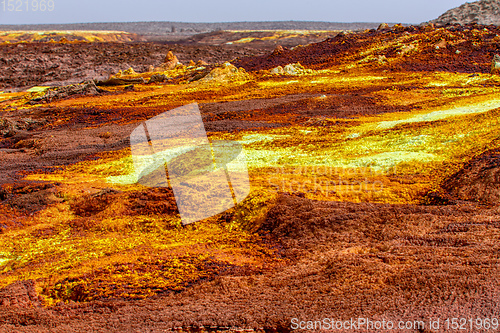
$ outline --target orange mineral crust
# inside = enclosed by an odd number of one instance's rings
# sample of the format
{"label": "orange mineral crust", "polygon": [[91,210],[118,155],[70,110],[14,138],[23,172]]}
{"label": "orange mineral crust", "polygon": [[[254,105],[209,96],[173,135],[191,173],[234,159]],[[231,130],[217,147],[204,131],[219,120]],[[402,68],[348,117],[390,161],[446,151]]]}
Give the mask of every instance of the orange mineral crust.
{"label": "orange mineral crust", "polygon": [[[111,54],[126,49],[131,62],[101,78],[67,83],[69,75],[55,74],[59,84],[46,83],[36,75],[3,80],[0,101],[0,332],[156,332],[173,330],[187,332],[246,330],[264,332],[289,332],[292,318],[300,320],[366,318],[395,321],[439,318],[492,318],[498,315],[499,274],[500,180],[500,82],[494,58],[500,40],[495,26],[396,27],[341,34],[314,44],[257,51],[259,43],[235,42],[229,46],[198,44],[204,57],[195,58],[194,45],[127,44],[101,43],[98,49],[118,63],[126,63]],[[148,121],[188,105],[198,105],[210,157],[217,161],[216,141],[241,145],[251,192],[228,210],[190,224],[184,223],[172,179],[161,186],[150,185],[156,177],[179,169],[188,178],[190,166],[206,167],[189,159],[169,169],[169,162],[187,152],[162,152],[138,157],[131,133],[140,128],[150,140],[144,144],[156,148]],[[97,52],[93,43],[55,43],[55,50],[78,58],[85,49],[91,55]],[[166,160],[138,175],[137,166],[160,156]],[[32,54],[45,55],[43,43],[19,43]],[[212,199],[204,192],[188,190],[193,202]],[[145,55],[150,54],[141,68],[130,64]],[[10,58],[16,45],[0,45]],[[0,59],[0,67],[6,68],[13,60]],[[228,169],[228,175],[244,173]]]}

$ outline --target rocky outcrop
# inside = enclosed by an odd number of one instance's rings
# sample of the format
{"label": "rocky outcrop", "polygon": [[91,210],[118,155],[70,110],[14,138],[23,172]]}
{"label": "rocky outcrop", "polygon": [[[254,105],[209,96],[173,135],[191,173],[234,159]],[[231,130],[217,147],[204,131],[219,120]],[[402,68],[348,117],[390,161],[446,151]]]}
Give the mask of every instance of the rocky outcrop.
{"label": "rocky outcrop", "polygon": [[181,64],[178,59],[173,53],[172,51],[169,51],[166,56],[163,63],[154,70],[157,71],[163,71],[175,69],[178,65],[182,65]]}
{"label": "rocky outcrop", "polygon": [[123,71],[122,75],[129,76],[137,75],[137,74],[132,67],[128,68],[127,70]]}
{"label": "rocky outcrop", "polygon": [[377,29],[377,31],[386,30],[390,29],[390,26],[386,23],[382,23],[382,25],[381,23]]}
{"label": "rocky outcrop", "polygon": [[284,52],[284,48],[280,45],[278,45],[273,52],[272,55],[276,56],[280,55]]}
{"label": "rocky outcrop", "polygon": [[127,79],[121,78],[112,77],[108,80],[96,81],[96,85],[101,86],[118,86],[122,85],[139,84],[145,84],[146,80],[145,79],[141,77],[135,78],[131,78]]}
{"label": "rocky outcrop", "polygon": [[151,76],[148,82],[148,84],[155,83],[161,83],[165,82],[169,79],[166,75],[162,74],[155,74]]}
{"label": "rocky outcrop", "polygon": [[500,56],[496,54],[495,54],[492,61],[491,68],[491,74],[499,74],[500,72]]}
{"label": "rocky outcrop", "polygon": [[220,82],[245,81],[250,78],[248,74],[244,69],[235,67],[235,66],[228,62],[227,62],[222,65],[213,69],[205,76],[198,81],[201,82]]}
{"label": "rocky outcrop", "polygon": [[443,14],[438,18],[430,22],[440,25],[451,24],[460,24],[462,25],[475,23],[483,25],[500,25],[500,0],[482,0],[470,3],[466,3],[456,8],[451,9]]}
{"label": "rocky outcrop", "polygon": [[300,63],[296,63],[292,64],[287,64],[286,66],[282,67],[283,66],[278,66],[270,70],[271,75],[272,74],[283,75],[301,75],[307,73],[308,69],[307,71]]}
{"label": "rocky outcrop", "polygon": [[5,137],[13,137],[17,134],[23,133],[34,130],[46,124],[47,120],[43,119],[41,120],[37,120],[30,118],[23,118],[18,120],[3,118],[3,116],[0,120],[0,136]]}
{"label": "rocky outcrop", "polygon": [[99,88],[98,88],[93,80],[92,80],[78,84],[76,84],[60,87],[56,87],[47,89],[44,95],[37,97],[33,98],[30,102],[30,104],[36,104],[42,102],[50,102],[54,100],[58,100],[64,98],[75,95],[97,95],[103,91]]}

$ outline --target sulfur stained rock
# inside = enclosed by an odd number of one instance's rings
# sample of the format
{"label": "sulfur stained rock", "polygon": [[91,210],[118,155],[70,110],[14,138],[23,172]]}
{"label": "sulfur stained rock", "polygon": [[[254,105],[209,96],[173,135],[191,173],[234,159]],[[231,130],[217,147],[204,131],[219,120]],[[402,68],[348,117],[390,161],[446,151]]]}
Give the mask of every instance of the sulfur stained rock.
{"label": "sulfur stained rock", "polygon": [[166,70],[174,69],[180,63],[178,59],[173,53],[172,51],[169,51],[166,56],[164,62],[160,67],[164,68]]}
{"label": "sulfur stained rock", "polygon": [[277,45],[277,46],[273,52],[272,55],[281,55],[284,51],[284,49],[281,45]]}
{"label": "sulfur stained rock", "polygon": [[495,54],[492,61],[491,68],[491,74],[499,74],[500,72],[500,56],[496,54]]}
{"label": "sulfur stained rock", "polygon": [[377,29],[377,31],[386,30],[386,29],[390,29],[389,25],[386,23],[382,23],[382,25],[381,23]]}
{"label": "sulfur stained rock", "polygon": [[292,75],[298,75],[303,74],[306,72],[304,67],[299,63],[294,63],[296,64],[289,64],[284,67],[284,70],[285,74]]}
{"label": "sulfur stained rock", "polygon": [[228,62],[225,62],[222,66],[214,68],[214,69],[201,79],[198,81],[203,82],[218,82],[239,81],[244,81],[250,78],[248,74],[244,69],[235,67],[235,66]]}
{"label": "sulfur stained rock", "polygon": [[130,68],[129,68],[122,73],[122,75],[135,75],[137,74],[131,66]]}
{"label": "sulfur stained rock", "polygon": [[393,31],[398,31],[396,32],[402,31],[406,30],[405,29],[403,25],[401,24],[395,24],[392,28]]}
{"label": "sulfur stained rock", "polygon": [[271,75],[272,74],[276,74],[279,75],[284,74],[284,70],[282,66],[278,66],[270,70]]}
{"label": "sulfur stained rock", "polygon": [[447,46],[447,42],[444,40],[440,40],[439,42],[434,45],[435,49],[445,49]]}
{"label": "sulfur stained rock", "polygon": [[271,75],[272,74],[283,75],[301,75],[306,73],[311,70],[307,70],[299,63],[295,63],[291,64],[287,64],[286,66],[282,67],[283,66],[278,66],[270,70]]}
{"label": "sulfur stained rock", "polygon": [[422,31],[425,32],[430,32],[434,30],[435,30],[435,26],[434,23],[431,23],[427,22],[422,25]]}
{"label": "sulfur stained rock", "polygon": [[163,63],[157,67],[152,70],[153,71],[165,71],[175,69],[177,66],[182,65],[179,61],[177,57],[174,55],[172,51],[169,51],[166,56]]}
{"label": "sulfur stained rock", "polygon": [[165,63],[172,62],[170,61],[178,60],[176,56],[174,55],[172,51],[169,51],[166,56],[164,62]]}
{"label": "sulfur stained rock", "polygon": [[377,65],[382,65],[387,63],[387,59],[385,55],[378,55],[376,56],[374,55],[370,55],[359,61],[359,64],[372,63],[379,64]]}

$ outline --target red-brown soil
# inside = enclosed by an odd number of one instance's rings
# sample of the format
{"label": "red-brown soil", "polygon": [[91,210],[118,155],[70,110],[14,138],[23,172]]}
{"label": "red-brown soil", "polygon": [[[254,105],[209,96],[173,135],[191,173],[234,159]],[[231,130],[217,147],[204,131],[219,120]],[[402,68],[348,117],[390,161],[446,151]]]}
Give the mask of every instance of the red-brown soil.
{"label": "red-brown soil", "polygon": [[93,79],[105,79],[121,70],[125,70],[131,67],[137,72],[146,72],[150,66],[157,66],[163,62],[166,53],[170,50],[174,52],[182,63],[187,65],[191,59],[196,62],[200,60],[210,63],[218,63],[231,60],[236,57],[262,54],[265,51],[255,48],[228,46],[184,45],[175,45],[151,43],[88,43],[36,43],[4,44],[0,45],[0,89],[7,90],[18,88],[27,88],[38,85],[60,85],[80,82]]}
{"label": "red-brown soil", "polygon": [[[407,38],[409,44],[416,39],[424,43],[424,47],[419,52],[408,54],[402,53],[400,47],[394,46],[376,52],[376,56],[384,56],[388,59],[395,59],[396,61],[377,67],[397,71],[401,70],[410,71],[443,71],[469,73],[489,73],[491,60],[498,47],[498,35],[500,28],[496,26],[479,26],[475,25],[463,26],[455,26],[451,25],[443,28],[434,29],[427,26],[417,27],[398,27],[380,31],[371,30],[358,34],[339,34],[335,37],[324,41],[293,49],[285,49],[281,52],[255,57],[240,59],[234,63],[250,71],[269,69],[281,65],[299,62],[308,68],[317,69],[323,69],[350,63],[361,60],[363,56],[360,51],[364,49],[383,46],[398,38],[403,37]],[[445,41],[445,47],[436,48],[441,41]],[[486,29],[481,32],[477,29]]]}
{"label": "red-brown soil", "polygon": [[[223,270],[210,282],[194,285],[186,290],[165,294],[141,301],[112,300],[85,304],[72,303],[49,308],[17,306],[1,308],[0,315],[4,332],[80,332],[84,331],[105,332],[159,332],[177,327],[205,326],[224,331],[224,327],[261,328],[267,331],[287,331],[291,318],[355,318],[362,317],[392,320],[415,320],[436,317],[448,317],[459,314],[467,318],[499,316],[495,300],[499,294],[498,246],[491,243],[500,228],[500,213],[499,209],[480,209],[470,205],[437,207],[319,202],[282,194],[260,228],[262,238],[278,247],[284,260],[281,268],[256,272]],[[30,297],[20,292],[17,303],[27,302]],[[334,258],[329,253],[338,253]],[[360,328],[359,332],[369,332]]]}
{"label": "red-brown soil", "polygon": [[249,40],[244,43],[248,46],[264,49],[266,49],[276,45],[280,45],[288,47],[292,47],[298,45],[305,45],[322,41],[338,33],[334,31],[321,32],[323,31],[313,32],[296,32],[292,31],[284,33],[285,32],[267,30],[269,31],[216,31],[208,33],[198,34],[185,40],[185,42],[193,42],[198,44],[213,45],[220,45],[237,42],[244,39]]}

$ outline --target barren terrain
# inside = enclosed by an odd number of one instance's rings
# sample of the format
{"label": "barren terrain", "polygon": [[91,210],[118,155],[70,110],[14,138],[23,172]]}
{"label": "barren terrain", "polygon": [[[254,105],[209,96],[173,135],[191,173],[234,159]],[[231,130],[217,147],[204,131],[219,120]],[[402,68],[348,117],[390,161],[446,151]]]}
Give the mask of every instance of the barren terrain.
{"label": "barren terrain", "polygon": [[[50,42],[0,44],[0,81],[4,92],[0,94],[0,332],[188,332],[243,331],[290,332],[293,317],[302,320],[369,318],[374,320],[411,321],[453,318],[499,318],[500,163],[499,152],[500,76],[490,73],[492,59],[499,46],[499,28],[492,26],[396,27],[335,34],[320,42],[304,45],[275,46],[278,35],[253,34],[251,38],[267,38],[262,45],[237,32],[205,35],[183,44]],[[233,209],[183,227],[172,189],[143,186],[134,175],[129,136],[143,121],[189,103],[198,103],[209,139],[239,141],[244,147],[251,185],[250,195]],[[433,332],[429,327],[409,329],[405,332]],[[374,332],[361,327],[357,332]],[[476,327],[465,331],[482,332]]]}

